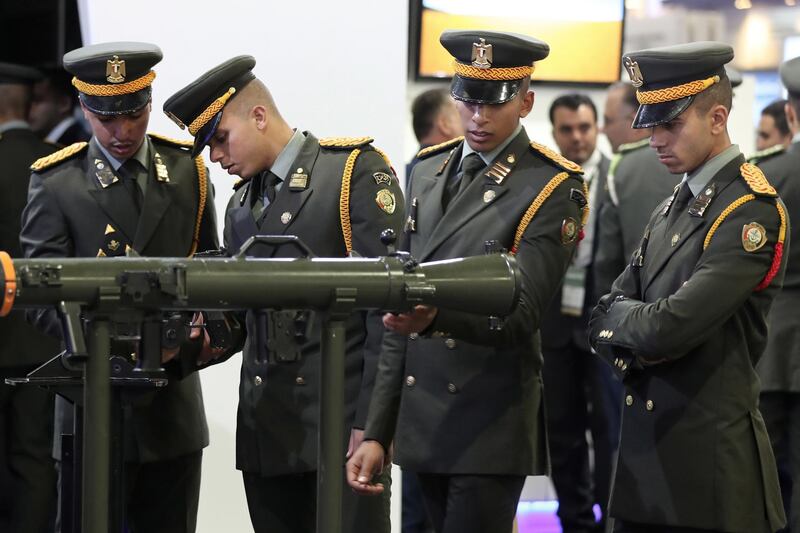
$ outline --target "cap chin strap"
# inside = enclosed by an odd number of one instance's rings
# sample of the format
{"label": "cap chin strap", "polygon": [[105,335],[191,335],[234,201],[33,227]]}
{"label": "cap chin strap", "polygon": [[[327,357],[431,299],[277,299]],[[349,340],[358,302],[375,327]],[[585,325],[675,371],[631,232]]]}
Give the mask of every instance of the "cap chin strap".
{"label": "cap chin strap", "polygon": [[720,82],[720,77],[716,75],[709,78],[701,80],[697,80],[677,86],[648,91],[637,91],[636,95],[637,99],[640,104],[655,104],[678,100],[682,98],[695,95],[705,90],[716,83]]}
{"label": "cap chin strap", "polygon": [[463,77],[483,80],[504,81],[518,80],[526,77],[530,77],[534,70],[533,66],[506,67],[504,68],[482,68],[476,67],[455,61],[454,64],[455,73]]}
{"label": "cap chin strap", "polygon": [[132,81],[120,84],[105,85],[103,84],[92,84],[81,81],[77,77],[73,77],[72,84],[76,89],[85,94],[91,96],[117,96],[135,93],[150,86],[157,75],[152,70],[143,76]]}

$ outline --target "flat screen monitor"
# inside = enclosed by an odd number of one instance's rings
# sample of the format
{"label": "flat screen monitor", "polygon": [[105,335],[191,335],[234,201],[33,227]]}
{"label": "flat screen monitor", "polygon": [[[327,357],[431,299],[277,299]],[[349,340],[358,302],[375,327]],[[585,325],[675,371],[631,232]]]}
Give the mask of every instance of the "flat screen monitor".
{"label": "flat screen monitor", "polygon": [[412,34],[412,57],[416,58],[416,78],[421,79],[447,78],[453,75],[452,58],[439,42],[439,35],[446,30],[479,29],[514,32],[529,35],[547,42],[551,51],[549,57],[537,63],[533,76],[533,80],[566,83],[608,84],[617,81],[620,75],[624,18],[624,0],[415,0],[416,4],[412,3]]}

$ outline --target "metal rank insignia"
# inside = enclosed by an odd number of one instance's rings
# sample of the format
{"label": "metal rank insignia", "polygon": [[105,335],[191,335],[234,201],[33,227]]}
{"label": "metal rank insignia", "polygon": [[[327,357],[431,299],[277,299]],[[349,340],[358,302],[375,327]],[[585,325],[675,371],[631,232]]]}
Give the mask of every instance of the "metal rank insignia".
{"label": "metal rank insignia", "polygon": [[742,235],[742,244],[745,251],[749,252],[753,252],[763,247],[767,240],[766,230],[760,223],[752,222],[743,226]]}
{"label": "metal rank insignia", "polygon": [[396,202],[394,194],[388,189],[380,189],[377,194],[375,200],[378,207],[388,214],[393,214],[395,210],[396,206]]}
{"label": "metal rank insignia", "polygon": [[486,69],[491,68],[493,59],[492,45],[486,43],[484,38],[479,38],[480,43],[473,43],[472,54],[471,58],[472,66],[479,68]]}
{"label": "metal rank insignia", "polygon": [[674,187],[673,194],[668,200],[661,212],[661,216],[666,216],[669,212],[671,207],[677,196],[680,187],[680,183]]}
{"label": "metal rank insignia", "polygon": [[417,231],[416,226],[416,222],[418,205],[418,201],[417,197],[414,197],[411,202],[408,216],[405,222],[404,229],[405,233],[413,233]]}
{"label": "metal rank insignia", "polygon": [[95,158],[94,162],[96,169],[95,175],[102,188],[106,188],[110,185],[119,181],[119,178],[116,176],[107,163],[100,159]]}
{"label": "metal rank insignia", "polygon": [[705,187],[691,205],[689,212],[691,216],[702,217],[710,204],[716,192],[716,183],[712,183]]}
{"label": "metal rank insignia", "polygon": [[679,241],[681,236],[680,233],[676,233],[672,235],[671,242],[671,246],[674,247],[678,244]]}
{"label": "metal rank insignia", "polygon": [[[495,161],[489,170],[484,174],[489,178],[493,180],[498,185],[502,183],[511,171],[512,167],[505,165],[499,161]],[[514,154],[509,154],[509,158],[507,160],[511,165],[515,160]]]}
{"label": "metal rank insignia", "polygon": [[376,172],[373,174],[373,178],[375,181],[376,185],[390,185],[392,181],[391,176],[384,172]]}
{"label": "metal rank insignia", "polygon": [[435,175],[441,175],[444,170],[451,159],[453,155],[457,148],[453,148],[437,170]]}
{"label": "metal rank insignia", "polygon": [[159,182],[165,183],[169,183],[169,177],[168,170],[161,157],[159,153],[155,153],[154,157],[156,173],[156,177]]}
{"label": "metal rank insignia", "polygon": [[579,229],[578,223],[575,219],[571,217],[567,217],[562,221],[561,230],[561,241],[563,245],[569,244],[575,241],[578,235]]}
{"label": "metal rank insignia", "polygon": [[289,186],[290,190],[295,191],[301,191],[307,189],[309,177],[302,167],[298,167],[294,173],[290,177],[289,182]]}
{"label": "metal rank insignia", "polygon": [[627,55],[624,59],[624,66],[628,73],[631,80],[632,85],[637,88],[643,85],[644,81],[640,68],[637,62],[632,60]]}
{"label": "metal rank insignia", "polygon": [[116,54],[109,60],[107,60],[106,71],[106,79],[111,83],[120,83],[125,81],[126,71],[125,60],[120,60]]}

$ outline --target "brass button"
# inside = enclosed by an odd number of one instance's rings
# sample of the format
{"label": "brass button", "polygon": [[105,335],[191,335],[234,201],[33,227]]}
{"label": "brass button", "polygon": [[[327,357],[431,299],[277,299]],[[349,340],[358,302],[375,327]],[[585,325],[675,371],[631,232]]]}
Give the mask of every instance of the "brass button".
{"label": "brass button", "polygon": [[632,406],[634,401],[632,395],[627,395],[625,399],[625,402],[627,406]]}
{"label": "brass button", "polygon": [[648,411],[653,411],[654,409],[654,402],[651,400],[647,400],[646,405],[647,412]]}
{"label": "brass button", "polygon": [[449,349],[454,349],[456,346],[456,342],[455,340],[451,338],[447,338],[444,342],[446,347]]}
{"label": "brass button", "polygon": [[409,340],[417,340],[419,336],[419,334],[417,333],[412,333],[408,335]]}
{"label": "brass button", "polygon": [[448,383],[447,388],[449,393],[454,393],[458,392],[458,389],[456,385],[452,383]]}
{"label": "brass button", "polygon": [[406,377],[406,384],[408,387],[412,387],[415,385],[416,381],[415,377],[410,375]]}
{"label": "brass button", "polygon": [[254,384],[257,386],[261,385],[263,381],[261,377],[259,376],[255,376],[254,380]]}
{"label": "brass button", "polygon": [[306,384],[304,377],[300,376],[298,376],[295,381],[297,385],[299,385],[301,386]]}

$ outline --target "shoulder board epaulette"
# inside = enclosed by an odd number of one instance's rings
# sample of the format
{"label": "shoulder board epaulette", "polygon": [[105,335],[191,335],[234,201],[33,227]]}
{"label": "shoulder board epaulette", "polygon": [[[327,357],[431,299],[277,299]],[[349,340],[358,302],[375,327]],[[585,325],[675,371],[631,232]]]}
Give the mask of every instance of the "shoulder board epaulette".
{"label": "shoulder board epaulette", "polygon": [[366,137],[338,137],[324,138],[319,140],[320,146],[326,148],[334,150],[346,150],[363,147],[373,142],[373,138],[364,136]]}
{"label": "shoulder board epaulette", "polygon": [[444,151],[453,147],[462,141],[463,141],[464,137],[462,136],[457,137],[439,144],[427,147],[419,151],[416,156],[419,159],[423,159],[430,156]]}
{"label": "shoulder board epaulette", "polygon": [[621,154],[635,150],[649,145],[649,138],[645,138],[638,141],[629,143],[621,144],[618,148],[618,153]]}
{"label": "shoulder board epaulette", "polygon": [[748,160],[749,163],[756,164],[761,162],[776,155],[783,153],[785,151],[785,147],[783,144],[779,144],[756,152],[749,157]]}
{"label": "shoulder board epaulette", "polygon": [[150,132],[148,132],[148,136],[153,140],[164,144],[171,145],[183,148],[191,148],[193,145],[193,141],[189,140],[181,140],[173,138]]}
{"label": "shoulder board epaulette", "polygon": [[740,168],[740,172],[751,191],[757,195],[764,196],[773,197],[777,196],[777,193],[773,186],[769,183],[760,168],[750,163],[743,163]]}
{"label": "shoulder board epaulette", "polygon": [[583,174],[583,170],[581,166],[571,161],[549,148],[541,144],[532,141],[530,145],[533,150],[552,162],[559,167],[570,172],[579,173]]}
{"label": "shoulder board epaulette", "polygon": [[78,142],[64,148],[37,160],[31,165],[30,169],[35,172],[40,172],[72,157],[78,154],[88,147],[88,142]]}

